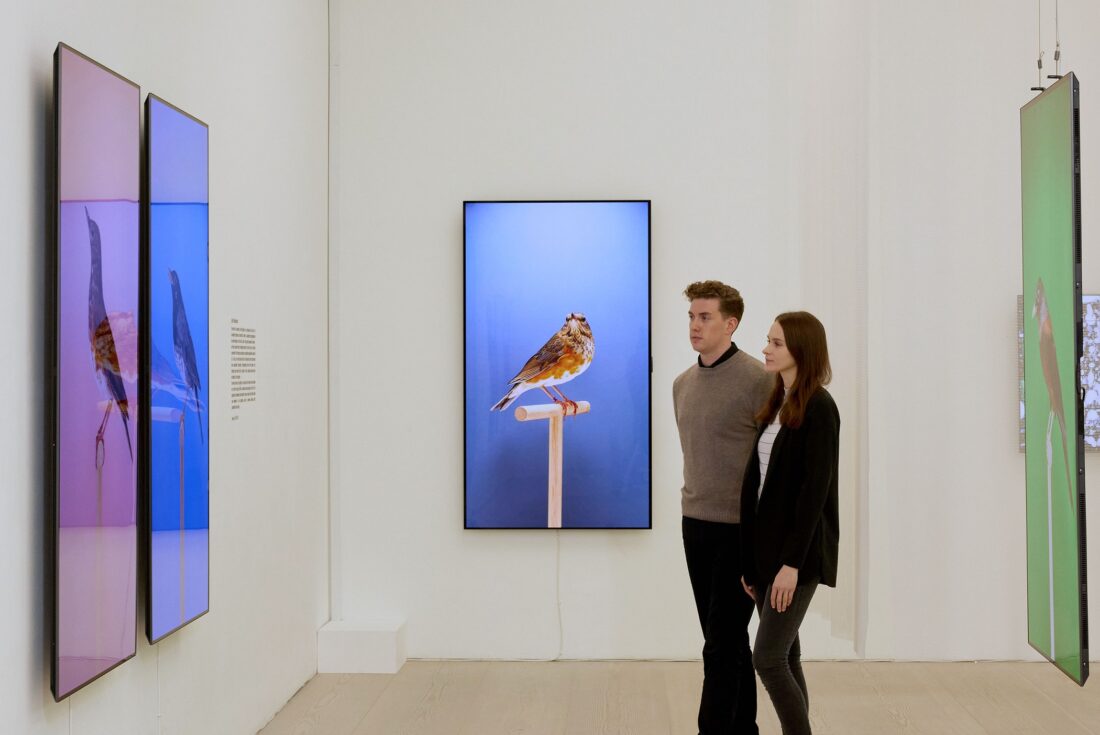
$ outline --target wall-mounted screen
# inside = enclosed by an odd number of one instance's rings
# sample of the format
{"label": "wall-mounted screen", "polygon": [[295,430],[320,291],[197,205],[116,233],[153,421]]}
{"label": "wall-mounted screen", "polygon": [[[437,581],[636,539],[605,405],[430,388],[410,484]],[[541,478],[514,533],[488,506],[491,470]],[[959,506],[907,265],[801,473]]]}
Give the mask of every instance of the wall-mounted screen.
{"label": "wall-mounted screen", "polygon": [[646,201],[472,201],[464,203],[465,283],[465,528],[647,528],[651,526],[650,363],[650,203]]}
{"label": "wall-mounted screen", "polygon": [[146,634],[153,643],[209,611],[209,454],[208,223],[208,125],[151,94],[146,99],[147,270],[148,296],[146,319],[148,325],[145,428],[148,434],[148,568]]}
{"label": "wall-mounted screen", "polygon": [[138,86],[63,44],[55,51],[56,195],[56,251],[54,255],[54,392],[49,422],[53,433],[53,456],[54,604],[52,690],[60,700],[135,654],[136,647],[137,539],[139,294],[140,98]]}
{"label": "wall-mounted screen", "polygon": [[1021,108],[1023,296],[1027,313],[1024,320],[1025,429],[1028,643],[1081,685],[1088,677],[1087,606],[1085,581],[1084,415],[1078,366],[1082,358],[1081,234],[1078,82],[1071,72]]}

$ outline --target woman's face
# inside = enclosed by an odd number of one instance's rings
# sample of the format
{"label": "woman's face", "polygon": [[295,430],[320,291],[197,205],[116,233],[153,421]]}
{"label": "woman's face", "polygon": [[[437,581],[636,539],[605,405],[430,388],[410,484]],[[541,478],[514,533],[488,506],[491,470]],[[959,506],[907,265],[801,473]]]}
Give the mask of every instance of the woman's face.
{"label": "woman's face", "polygon": [[768,372],[777,373],[784,373],[790,371],[796,371],[797,367],[795,360],[788,350],[781,325],[775,321],[769,330],[766,344],[763,352],[765,359],[765,367]]}

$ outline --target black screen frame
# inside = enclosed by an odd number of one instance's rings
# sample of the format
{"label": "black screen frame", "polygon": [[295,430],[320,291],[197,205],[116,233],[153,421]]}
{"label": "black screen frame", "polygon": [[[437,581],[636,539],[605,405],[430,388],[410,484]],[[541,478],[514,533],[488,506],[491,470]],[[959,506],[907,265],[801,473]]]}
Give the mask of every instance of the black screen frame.
{"label": "black screen frame", "polygon": [[[148,93],[144,103],[145,125],[143,139],[142,171],[141,242],[141,271],[142,286],[139,305],[142,325],[140,350],[139,391],[141,398],[141,451],[144,461],[140,475],[141,521],[140,538],[143,551],[144,582],[145,632],[149,644],[155,644],[210,613],[210,581],[209,534],[206,578],[207,592],[207,607],[203,612],[154,638],[153,629],[152,529],[151,398],[150,366],[151,362],[151,305],[150,301],[152,244],[151,231],[151,194],[153,126],[151,112],[153,102],[163,105],[207,129],[206,172],[208,198],[206,263],[207,267],[207,321],[205,325],[209,346],[209,184],[210,178],[209,125],[199,118],[153,93]],[[208,530],[209,521],[211,421],[208,409],[206,453],[207,476]],[[206,374],[209,381],[210,355],[207,349]]]}
{"label": "black screen frame", "polygon": [[[463,531],[542,531],[546,532],[569,531],[585,532],[590,531],[610,531],[623,532],[653,530],[653,410],[652,389],[653,385],[652,318],[652,286],[653,204],[650,198],[625,198],[621,199],[506,199],[462,200],[463,272],[463,305],[462,314],[463,334],[461,359],[463,370]],[[485,204],[608,204],[645,203],[647,210],[647,347],[649,364],[648,377],[649,404],[648,409],[648,520],[646,526],[588,526],[552,528],[545,526],[468,526],[468,492],[467,479],[469,440],[465,415],[467,400],[467,369],[465,353],[468,336],[466,327],[468,295],[467,288],[468,275],[466,265],[468,257],[467,228],[467,212],[470,205]]]}
{"label": "black screen frame", "polygon": [[1074,385],[1076,433],[1076,462],[1077,534],[1080,656],[1081,668],[1080,680],[1032,642],[1027,631],[1028,645],[1082,688],[1089,676],[1087,565],[1085,478],[1084,408],[1085,404],[1079,367],[1082,363],[1084,326],[1083,307],[1080,128],[1080,97],[1079,80],[1073,72],[1069,72],[1020,108],[1021,121],[1029,109],[1046,95],[1064,85],[1071,86],[1071,155],[1072,167],[1071,178],[1073,258],[1074,344]]}
{"label": "black screen frame", "polygon": [[[56,702],[66,699],[135,657],[137,653],[137,625],[135,629],[133,652],[78,686],[64,693],[58,692],[60,620],[59,610],[60,508],[60,457],[58,451],[58,439],[60,422],[59,307],[61,181],[62,165],[60,146],[61,130],[61,52],[67,51],[130,85],[137,91],[139,103],[134,107],[138,118],[138,151],[141,156],[141,118],[140,85],[65,43],[59,41],[53,55],[53,93],[52,188],[51,247],[48,257],[49,280],[48,315],[50,335],[47,358],[50,371],[47,404],[49,443],[49,460],[47,464],[47,514],[51,542],[49,566],[51,573],[49,600],[50,654],[51,659],[50,676],[51,692]],[[136,456],[138,477],[135,502],[139,519],[141,498],[140,479],[142,471],[140,427],[136,439],[138,445]],[[134,547],[135,567],[140,578],[139,539]],[[140,342],[144,326],[139,313],[139,374],[140,370]],[[139,311],[143,285],[140,279],[140,238],[139,234]],[[135,589],[135,604],[141,595]]]}

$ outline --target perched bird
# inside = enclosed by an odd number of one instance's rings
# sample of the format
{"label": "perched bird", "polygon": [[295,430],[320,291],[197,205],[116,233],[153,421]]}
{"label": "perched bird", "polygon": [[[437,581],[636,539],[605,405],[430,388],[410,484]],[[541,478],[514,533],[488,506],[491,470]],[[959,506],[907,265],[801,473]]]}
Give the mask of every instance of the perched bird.
{"label": "perched bird", "polygon": [[194,346],[187,318],[177,273],[169,268],[169,278],[172,286],[173,306],[173,341],[176,364],[181,378],[192,392],[194,396],[200,433],[200,438],[204,443],[199,395],[201,383]]}
{"label": "perched bird", "polygon": [[[577,404],[569,399],[556,386],[574,379],[586,370],[593,360],[595,348],[592,332],[584,314],[574,312],[566,315],[564,324],[509,382],[510,388],[506,395],[490,409],[496,411],[507,409],[522,393],[534,388],[540,388],[567,413],[570,406],[576,414]],[[560,397],[551,394],[547,387],[553,387]]]}
{"label": "perched bird", "polygon": [[118,352],[104,300],[102,274],[101,236],[98,224],[93,220],[85,206],[85,214],[89,230],[91,261],[88,306],[88,321],[89,337],[99,386],[102,394],[108,401],[105,414],[97,432],[97,447],[102,443],[106,425],[113,405],[117,405],[121,414],[131,460],[133,461],[133,450],[128,427],[128,400],[122,378]]}
{"label": "perched bird", "polygon": [[1051,417],[1056,419],[1061,432],[1067,488],[1069,492],[1071,508],[1076,509],[1074,494],[1075,489],[1071,481],[1068,454],[1068,438],[1056,347],[1053,332],[1053,325],[1042,279],[1038,278],[1032,315],[1037,321],[1040,357],[1043,375],[1048,395]]}

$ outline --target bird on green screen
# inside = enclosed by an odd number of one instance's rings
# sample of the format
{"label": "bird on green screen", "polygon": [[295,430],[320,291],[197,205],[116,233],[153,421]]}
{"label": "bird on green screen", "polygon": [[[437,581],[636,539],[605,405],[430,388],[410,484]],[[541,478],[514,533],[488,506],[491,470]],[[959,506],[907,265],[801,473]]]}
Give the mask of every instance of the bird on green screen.
{"label": "bird on green screen", "polygon": [[[1052,321],[1043,281],[1038,278],[1032,312],[1032,317],[1036,319],[1039,338],[1040,359],[1045,385],[1047,389],[1050,411],[1049,427],[1051,419],[1056,419],[1061,433],[1065,473],[1071,508],[1076,513],[1076,504],[1074,500],[1074,487],[1071,479],[1068,455],[1068,440],[1062,390],[1060,380],[1060,374]],[[1048,427],[1048,441],[1050,429]]]}

